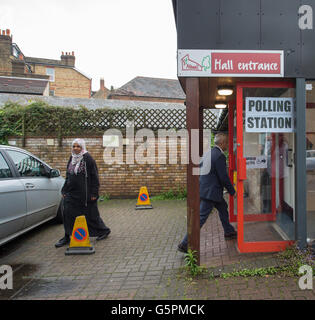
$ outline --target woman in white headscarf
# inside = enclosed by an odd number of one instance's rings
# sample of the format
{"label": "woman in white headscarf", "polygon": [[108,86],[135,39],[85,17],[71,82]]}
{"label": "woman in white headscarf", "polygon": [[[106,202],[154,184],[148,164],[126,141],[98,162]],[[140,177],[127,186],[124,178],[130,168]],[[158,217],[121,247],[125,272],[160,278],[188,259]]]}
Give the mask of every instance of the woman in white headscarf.
{"label": "woman in white headscarf", "polygon": [[64,198],[64,220],[65,236],[55,244],[56,247],[60,247],[69,243],[74,223],[76,216],[85,215],[89,231],[89,235],[98,238],[95,240],[101,240],[106,238],[109,234],[110,230],[104,223],[99,214],[97,204],[97,200],[99,196],[99,183],[97,166],[95,161],[86,149],[85,141],[82,139],[75,139],[72,143],[72,154],[67,164],[66,179],[61,192]]}

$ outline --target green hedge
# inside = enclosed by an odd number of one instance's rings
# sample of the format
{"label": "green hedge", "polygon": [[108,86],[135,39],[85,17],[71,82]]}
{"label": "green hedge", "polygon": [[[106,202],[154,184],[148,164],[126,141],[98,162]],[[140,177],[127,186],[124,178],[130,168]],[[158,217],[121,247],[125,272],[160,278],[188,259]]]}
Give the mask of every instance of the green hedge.
{"label": "green hedge", "polygon": [[[43,102],[35,102],[25,106],[14,103],[8,102],[0,110],[0,143],[5,144],[7,143],[8,136],[14,135],[23,136],[39,136],[43,135],[50,136],[56,136],[60,138],[64,136],[98,134],[104,133],[104,130],[115,127],[119,127],[117,123],[113,124],[117,117],[123,115],[125,120],[133,118],[130,110],[122,109],[117,110],[105,108],[93,110],[89,110],[83,106],[76,108],[51,106]],[[122,125],[122,121],[120,121],[119,125]]]}
{"label": "green hedge", "polygon": [[[186,109],[142,109],[138,108],[128,109],[111,109],[106,107],[94,110],[90,110],[83,106],[75,108],[55,106],[51,106],[43,102],[34,102],[26,106],[22,106],[17,103],[7,102],[4,107],[0,109],[0,143],[7,143],[8,136],[13,135],[19,135],[24,138],[27,136],[51,136],[58,137],[61,145],[61,137],[70,136],[86,136],[103,134],[105,130],[114,128],[119,129],[123,132],[126,127],[127,121],[133,120],[135,129],[148,128],[153,130],[162,129],[179,129],[186,128]],[[204,128],[215,128],[216,122],[216,116],[209,110],[204,110]]]}

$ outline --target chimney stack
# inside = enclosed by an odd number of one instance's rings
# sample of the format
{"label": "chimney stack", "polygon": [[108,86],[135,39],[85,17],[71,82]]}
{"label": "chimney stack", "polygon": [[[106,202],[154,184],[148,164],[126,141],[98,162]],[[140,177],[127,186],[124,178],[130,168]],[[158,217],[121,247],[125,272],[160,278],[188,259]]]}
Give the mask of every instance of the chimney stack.
{"label": "chimney stack", "polygon": [[1,38],[5,37],[7,39],[11,39],[11,36],[10,29],[8,29],[4,30],[0,29],[0,36]]}
{"label": "chimney stack", "polygon": [[61,58],[61,62],[65,65],[73,67],[75,66],[75,60],[74,51],[72,51],[72,55],[70,52],[62,52]]}
{"label": "chimney stack", "polygon": [[104,78],[100,78],[100,90],[104,91],[105,89],[105,87]]}
{"label": "chimney stack", "polygon": [[12,54],[12,37],[10,34],[10,30],[8,29],[4,30],[0,29],[0,65],[1,63],[0,69],[5,70],[10,70],[11,68],[11,64],[10,66],[4,61],[9,61],[9,58]]}

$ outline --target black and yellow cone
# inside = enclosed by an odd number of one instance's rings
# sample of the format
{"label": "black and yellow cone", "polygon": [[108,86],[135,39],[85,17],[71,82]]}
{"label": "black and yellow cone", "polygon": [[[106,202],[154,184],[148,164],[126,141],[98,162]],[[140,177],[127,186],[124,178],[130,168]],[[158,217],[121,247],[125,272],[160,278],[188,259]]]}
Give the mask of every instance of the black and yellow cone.
{"label": "black and yellow cone", "polygon": [[144,186],[142,187],[141,187],[139,192],[138,199],[136,206],[136,210],[143,209],[153,209],[152,205],[151,204],[148,192],[146,187]]}
{"label": "black and yellow cone", "polygon": [[86,219],[84,215],[76,217],[76,219],[74,225],[71,239],[70,243],[69,248],[66,249],[65,255],[82,255],[91,254],[95,253],[95,250],[93,246],[91,246],[90,242],[88,229]]}

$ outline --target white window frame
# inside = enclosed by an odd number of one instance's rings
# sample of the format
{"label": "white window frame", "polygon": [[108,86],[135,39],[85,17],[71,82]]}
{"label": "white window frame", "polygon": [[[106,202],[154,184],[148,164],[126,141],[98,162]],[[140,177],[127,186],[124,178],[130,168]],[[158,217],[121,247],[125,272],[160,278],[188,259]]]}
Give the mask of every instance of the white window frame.
{"label": "white window frame", "polygon": [[[55,80],[55,69],[50,67],[46,67],[46,75],[49,75],[49,80],[50,82],[54,82]],[[52,73],[48,72],[51,71],[52,71]]]}

